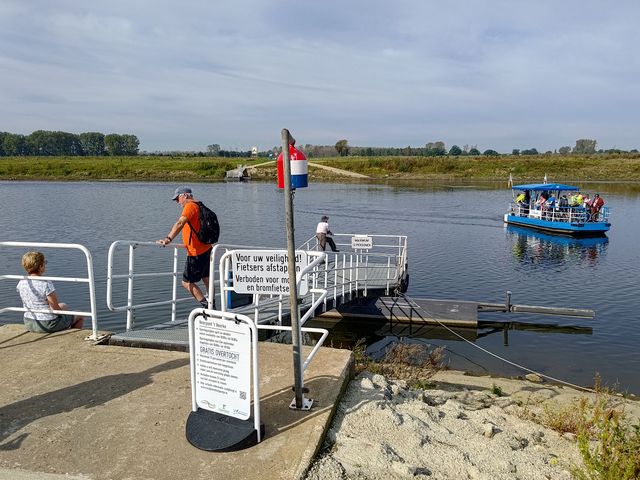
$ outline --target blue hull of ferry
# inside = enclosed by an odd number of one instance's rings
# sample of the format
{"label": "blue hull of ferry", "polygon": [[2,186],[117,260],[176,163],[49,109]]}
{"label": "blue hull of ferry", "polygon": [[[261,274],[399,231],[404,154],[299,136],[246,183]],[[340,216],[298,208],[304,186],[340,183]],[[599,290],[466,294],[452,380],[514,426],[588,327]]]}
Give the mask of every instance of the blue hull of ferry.
{"label": "blue hull of ferry", "polygon": [[547,232],[565,235],[580,236],[603,236],[609,229],[611,224],[607,222],[571,222],[553,221],[541,219],[522,216],[512,213],[507,213],[504,217],[505,223],[527,227],[540,230]]}

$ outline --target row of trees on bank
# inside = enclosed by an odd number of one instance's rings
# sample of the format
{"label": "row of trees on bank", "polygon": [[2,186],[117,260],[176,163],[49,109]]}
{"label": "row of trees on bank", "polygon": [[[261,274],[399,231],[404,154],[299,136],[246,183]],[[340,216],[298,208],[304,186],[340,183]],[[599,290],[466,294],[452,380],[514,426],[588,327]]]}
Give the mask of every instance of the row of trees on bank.
{"label": "row of trees on bank", "polygon": [[[356,156],[465,156],[498,156],[502,154],[493,149],[487,149],[481,152],[476,146],[465,145],[461,147],[454,144],[448,151],[443,141],[429,142],[423,147],[390,148],[386,147],[350,147],[346,138],[336,142],[335,146],[319,146],[305,145],[305,151],[308,155],[317,157],[338,155],[343,156],[351,155]],[[574,147],[563,146],[554,151],[539,152],[536,148],[520,149],[513,149],[510,155],[549,155],[558,154],[563,155],[578,154],[615,153],[638,153],[637,149],[626,151],[618,149],[598,150],[596,139],[577,139]]]}
{"label": "row of trees on bank", "polygon": [[[405,157],[418,156],[426,157],[445,156],[490,156],[513,155],[518,156],[555,155],[588,154],[609,153],[638,153],[637,149],[626,151],[618,149],[597,150],[597,141],[590,139],[580,139],[576,141],[576,147],[564,146],[554,151],[539,151],[535,148],[519,149],[514,149],[509,153],[502,154],[493,149],[479,150],[476,145],[454,145],[447,149],[443,141],[429,142],[423,147],[404,147],[400,148],[390,147],[366,147],[350,146],[347,139],[341,139],[334,145],[317,145],[307,144],[299,147],[310,158],[316,158],[342,156],[386,157],[401,156]],[[281,147],[273,147],[271,155],[276,155],[281,151]]]}
{"label": "row of trees on bank", "polygon": [[[38,130],[28,135],[0,132],[0,156],[133,156],[139,154],[139,140],[134,134],[105,134],[98,132],[88,132],[77,134],[59,131]],[[366,147],[350,146],[347,139],[341,139],[334,145],[316,145],[308,144],[299,146],[309,158],[317,158],[341,156],[391,157],[396,156],[421,156],[425,157],[446,156],[501,156],[495,149],[480,150],[474,145],[454,145],[447,149],[443,141],[428,142],[424,147]],[[265,151],[249,150],[243,151],[222,149],[219,144],[212,144],[204,151],[141,152],[146,155],[175,156],[225,157],[229,158],[274,157],[280,153],[281,147],[277,146]],[[627,151],[616,149],[598,150],[596,139],[577,139],[574,147],[563,146],[553,151],[540,152],[536,148],[514,149],[509,155],[558,155],[609,153],[638,153],[637,149]]]}
{"label": "row of trees on bank", "polygon": [[137,155],[139,150],[139,140],[135,135],[127,134],[105,134],[98,132],[89,132],[78,134],[59,131],[50,131],[38,130],[28,135],[24,135],[5,132],[0,132],[0,156],[98,156],[109,155],[113,156],[128,155]]}
{"label": "row of trees on bank", "polygon": [[[323,158],[341,156],[387,157],[400,156],[404,157],[421,156],[425,157],[444,156],[499,156],[504,155],[493,149],[488,149],[481,151],[474,145],[453,146],[447,149],[444,142],[440,141],[427,143],[424,147],[405,147],[401,148],[387,147],[365,147],[349,146],[347,139],[339,140],[335,145],[320,145],[306,144],[297,146],[310,158]],[[249,158],[254,157],[275,158],[281,151],[281,146],[275,146],[269,150],[256,152],[248,150],[226,150],[221,148],[219,144],[212,144],[207,146],[207,151],[194,151],[182,152],[178,151],[143,153],[147,155],[162,156]],[[596,150],[597,140],[585,139],[578,139],[575,147],[564,146],[554,151],[539,152],[536,148],[521,149],[513,149],[511,153],[503,154],[516,156],[557,155],[612,153],[638,153],[638,150],[625,151],[617,149],[601,150]]]}

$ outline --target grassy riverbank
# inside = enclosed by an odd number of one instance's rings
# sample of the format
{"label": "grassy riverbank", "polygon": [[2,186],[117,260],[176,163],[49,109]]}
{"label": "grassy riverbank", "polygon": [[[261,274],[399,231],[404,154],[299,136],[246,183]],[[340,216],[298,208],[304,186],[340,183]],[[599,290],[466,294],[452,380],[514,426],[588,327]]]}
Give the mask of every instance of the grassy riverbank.
{"label": "grassy riverbank", "polygon": [[[366,175],[374,179],[406,179],[410,178],[451,179],[488,179],[505,180],[511,174],[517,181],[530,180],[540,181],[546,175],[555,181],[620,181],[633,182],[640,181],[640,154],[599,154],[588,156],[552,156],[454,157],[350,157],[311,159],[312,162]],[[154,181],[158,180],[189,181],[223,180],[226,171],[235,168],[240,164],[252,165],[264,163],[264,159],[250,159],[237,158],[132,156],[128,157],[0,157],[0,180],[92,180],[109,179]],[[317,180],[335,180],[341,178],[340,174],[310,167],[310,175]],[[275,163],[257,168],[253,178],[275,179]]]}
{"label": "grassy riverbank", "polygon": [[171,157],[132,156],[124,157],[0,157],[0,180],[92,180],[109,179],[145,181],[168,180],[180,181],[185,180],[223,180],[226,171],[236,168],[245,159],[231,159],[196,157]]}
{"label": "grassy riverbank", "polygon": [[333,167],[342,168],[376,178],[385,177],[442,177],[455,178],[494,179],[505,180],[510,174],[517,179],[533,179],[540,180],[546,175],[555,181],[564,180],[618,180],[635,181],[640,180],[640,155],[625,155],[561,156],[551,156],[455,157],[366,157],[332,159],[318,162]]}

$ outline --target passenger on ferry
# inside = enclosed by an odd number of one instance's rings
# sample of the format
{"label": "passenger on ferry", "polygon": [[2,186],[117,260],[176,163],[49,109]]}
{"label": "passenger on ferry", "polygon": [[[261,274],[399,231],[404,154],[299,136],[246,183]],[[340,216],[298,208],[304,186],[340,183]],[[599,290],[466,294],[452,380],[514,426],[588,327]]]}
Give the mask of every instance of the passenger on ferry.
{"label": "passenger on ferry", "polygon": [[531,201],[531,193],[528,189],[525,193],[524,206],[525,206],[524,211],[525,214],[528,214]]}
{"label": "passenger on ferry", "polygon": [[575,205],[575,193],[570,193],[568,197],[568,202],[570,207],[574,207]]}
{"label": "passenger on ferry", "polygon": [[[199,231],[200,227],[198,202],[193,196],[191,188],[184,186],[177,187],[172,198],[182,209],[180,216],[165,238],[155,242],[161,245],[165,246],[172,242],[175,237],[182,231],[182,237],[183,243],[187,250],[187,258],[185,264],[182,281],[183,286],[204,308],[208,308],[207,299],[198,285],[198,281],[202,281],[207,291],[209,290],[210,260],[212,245],[202,243],[192,231],[192,226],[195,231]],[[215,299],[212,300],[213,308],[215,308]]]}
{"label": "passenger on ferry", "polygon": [[605,203],[604,198],[600,197],[598,193],[596,193],[591,203],[591,212],[593,219],[597,216],[604,205]]}
{"label": "passenger on ferry", "polygon": [[530,194],[529,190],[521,193],[515,198],[515,203],[518,208],[519,216],[527,216],[529,211]]}
{"label": "passenger on ferry", "polygon": [[559,214],[559,218],[564,221],[569,217],[569,201],[566,195],[563,194],[559,199],[558,202]]}
{"label": "passenger on ferry", "polygon": [[592,199],[590,199],[590,197],[588,193],[585,193],[583,197],[583,201],[582,205],[583,207],[586,211],[590,211],[591,209]]}
{"label": "passenger on ferry", "polygon": [[545,207],[547,199],[547,193],[545,192],[541,192],[536,201],[536,205],[537,209],[542,210],[543,210],[547,207]]}
{"label": "passenger on ferry", "polygon": [[543,211],[545,220],[546,219],[552,219],[553,213],[550,213],[555,210],[556,204],[556,197],[555,197],[552,192],[548,197],[547,199],[542,206]]}
{"label": "passenger on ferry", "polygon": [[545,203],[547,208],[550,210],[551,210],[555,209],[556,203],[556,197],[552,194],[551,194]]}
{"label": "passenger on ferry", "polygon": [[[59,303],[53,283],[49,280],[40,280],[33,278],[19,280],[16,288],[21,298],[23,307],[28,310],[24,313],[23,320],[28,331],[39,333],[51,333],[72,328],[82,329],[84,317],[75,315],[54,313],[50,310],[70,310],[65,303]],[[42,252],[29,251],[22,258],[22,264],[29,277],[38,277],[44,274],[47,262]]]}
{"label": "passenger on ferry", "polygon": [[574,207],[575,207],[579,206],[577,198],[578,192],[574,192],[574,193],[570,195],[569,200],[569,206]]}
{"label": "passenger on ferry", "polygon": [[560,209],[565,209],[569,206],[569,202],[567,197],[566,195],[562,195],[559,200],[559,205]]}
{"label": "passenger on ferry", "polygon": [[329,217],[325,215],[321,217],[321,220],[318,224],[316,230],[316,238],[317,236],[319,250],[325,251],[327,242],[330,247],[333,252],[339,252],[334,241],[331,237],[333,234],[329,229],[328,221]]}

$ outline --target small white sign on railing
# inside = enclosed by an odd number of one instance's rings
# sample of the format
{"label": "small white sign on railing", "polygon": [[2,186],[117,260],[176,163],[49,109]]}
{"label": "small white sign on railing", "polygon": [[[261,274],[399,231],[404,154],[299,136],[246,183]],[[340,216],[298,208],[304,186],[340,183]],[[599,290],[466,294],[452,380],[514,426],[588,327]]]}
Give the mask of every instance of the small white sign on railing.
{"label": "small white sign on railing", "polygon": [[[289,295],[288,255],[285,250],[236,250],[232,252],[233,287],[236,293],[261,294],[276,294]],[[307,252],[299,250],[295,252],[296,258],[296,273],[302,271],[308,264],[308,257]],[[308,285],[307,281],[302,281],[298,292],[299,296],[308,293]]]}
{"label": "small white sign on railing", "polygon": [[373,248],[373,240],[371,236],[365,235],[353,235],[351,241],[351,248],[355,250],[360,250],[369,249]]}
{"label": "small white sign on railing", "polygon": [[248,324],[225,319],[207,317],[200,315],[194,321],[194,345],[190,345],[195,351],[195,390],[197,407],[245,420],[250,417],[250,397],[251,333]]}

